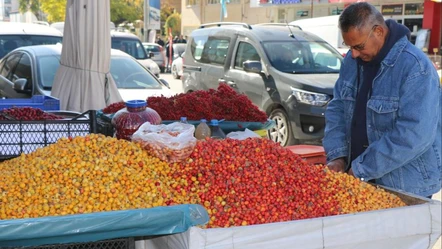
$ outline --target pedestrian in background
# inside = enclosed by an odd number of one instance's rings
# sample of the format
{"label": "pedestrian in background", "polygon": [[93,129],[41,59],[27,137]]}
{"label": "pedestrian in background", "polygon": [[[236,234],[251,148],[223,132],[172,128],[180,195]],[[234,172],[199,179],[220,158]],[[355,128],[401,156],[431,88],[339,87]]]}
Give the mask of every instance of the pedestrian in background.
{"label": "pedestrian in background", "polygon": [[173,59],[174,52],[173,45],[174,42],[167,42],[165,49],[166,51],[167,64],[166,71],[169,72],[171,71],[171,66]]}
{"label": "pedestrian in background", "polygon": [[178,37],[176,41],[173,42],[178,43],[187,43],[186,39],[184,39],[183,35],[180,35],[179,38]]}
{"label": "pedestrian in background", "polygon": [[163,41],[159,35],[157,37],[156,43],[163,47],[165,46],[165,42]]}
{"label": "pedestrian in background", "polygon": [[410,31],[406,26],[397,23],[393,20],[384,21],[382,14],[373,6],[365,2],[359,2],[348,6],[339,17],[339,25],[345,43],[349,48],[340,71],[340,76],[335,85],[333,97],[327,108],[325,116],[326,120],[325,136],[323,142],[328,162],[327,166],[334,171],[344,172],[367,181],[430,198],[441,189],[442,160],[441,131],[441,89],[436,70],[427,56],[409,41]]}

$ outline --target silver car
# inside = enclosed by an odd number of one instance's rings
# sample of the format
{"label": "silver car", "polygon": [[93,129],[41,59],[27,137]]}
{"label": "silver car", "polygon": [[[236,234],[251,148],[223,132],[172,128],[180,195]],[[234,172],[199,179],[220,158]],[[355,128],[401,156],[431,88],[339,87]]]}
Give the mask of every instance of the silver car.
{"label": "silver car", "polygon": [[164,73],[165,69],[166,62],[165,51],[162,46],[156,43],[149,43],[143,42],[145,43],[142,43],[147,53],[150,54],[152,53],[153,55],[154,56],[150,58],[159,66],[161,73]]}
{"label": "silver car", "polygon": [[156,63],[150,58],[153,54],[148,54],[144,48],[139,38],[135,35],[130,33],[111,31],[111,45],[113,49],[118,49],[132,56],[145,67],[158,77],[160,73],[160,69]]}
{"label": "silver car", "polygon": [[[31,46],[19,48],[6,55],[0,62],[0,98],[29,98],[35,95],[45,95],[50,96],[54,79],[60,64],[60,60],[62,45],[42,45],[40,46]],[[173,92],[169,89],[168,84],[164,79],[159,79],[129,55],[118,50],[111,49],[111,57],[110,72],[124,101],[136,99],[145,99],[151,96],[172,96]]]}

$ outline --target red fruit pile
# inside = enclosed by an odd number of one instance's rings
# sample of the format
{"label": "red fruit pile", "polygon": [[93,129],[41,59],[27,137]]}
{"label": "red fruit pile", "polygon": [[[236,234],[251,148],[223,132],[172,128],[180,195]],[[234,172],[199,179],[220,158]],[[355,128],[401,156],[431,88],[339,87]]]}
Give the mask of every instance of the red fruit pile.
{"label": "red fruit pile", "polygon": [[202,90],[184,94],[180,94],[170,97],[148,97],[148,106],[157,111],[163,120],[179,120],[181,116],[186,116],[188,120],[199,120],[203,118],[208,120],[213,119],[224,119],[228,121],[265,122],[267,119],[267,115],[256,107],[247,96],[243,94],[239,94],[226,84],[220,84],[217,90],[211,89],[206,91]]}
{"label": "red fruit pile", "polygon": [[177,165],[178,169],[174,178],[186,176],[188,184],[185,188],[186,192],[198,192],[201,204],[207,209],[211,218],[208,227],[224,227],[257,224],[286,221],[333,215],[339,214],[338,206],[339,202],[336,198],[328,198],[336,195],[338,190],[327,188],[327,182],[326,171],[323,166],[315,166],[307,164],[302,158],[283,147],[267,139],[249,139],[241,141],[229,139],[215,140],[199,141],[188,161]]}
{"label": "red fruit pile", "polygon": [[106,114],[111,114],[115,113],[121,109],[125,108],[126,106],[125,102],[121,101],[123,102],[117,102],[110,105],[106,107],[101,111]]}
{"label": "red fruit pile", "polygon": [[[203,205],[211,216],[207,227],[226,227],[286,221],[360,212],[405,206],[401,199],[396,196],[347,174],[333,172],[321,165],[309,165],[301,158],[287,149],[267,139],[250,138],[242,141],[229,139],[221,140],[208,139],[204,141],[199,141],[193,152],[188,160],[174,165],[173,169],[172,178],[178,181],[170,186],[186,197],[187,203],[197,203]],[[175,202],[181,198],[174,198]]]}
{"label": "red fruit pile", "polygon": [[63,119],[63,117],[51,113],[47,113],[42,110],[38,108],[26,107],[11,107],[13,108],[4,109],[0,111],[0,120],[20,120],[24,121],[37,120],[54,120]]}

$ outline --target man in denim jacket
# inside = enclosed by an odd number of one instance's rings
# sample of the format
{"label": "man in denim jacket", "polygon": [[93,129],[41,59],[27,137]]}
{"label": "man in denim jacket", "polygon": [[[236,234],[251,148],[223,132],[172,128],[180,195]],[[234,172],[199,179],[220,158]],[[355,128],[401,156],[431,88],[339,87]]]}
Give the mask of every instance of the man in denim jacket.
{"label": "man in denim jacket", "polygon": [[383,17],[376,8],[364,1],[348,6],[339,17],[339,24],[345,43],[350,49],[345,58],[340,72],[340,76],[334,88],[334,97],[327,107],[325,136],[323,140],[324,149],[327,153],[328,167],[334,171],[346,172],[356,177],[382,185],[426,197],[430,197],[441,189],[441,175],[442,169],[441,128],[442,96],[437,73],[428,57],[408,40],[410,32],[406,27],[391,20],[384,21]]}

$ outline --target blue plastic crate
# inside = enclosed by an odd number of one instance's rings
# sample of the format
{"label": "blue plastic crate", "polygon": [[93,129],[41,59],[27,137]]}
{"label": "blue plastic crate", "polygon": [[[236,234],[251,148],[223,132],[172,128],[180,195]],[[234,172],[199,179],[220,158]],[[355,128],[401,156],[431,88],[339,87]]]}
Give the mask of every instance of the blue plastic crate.
{"label": "blue plastic crate", "polygon": [[29,107],[38,108],[42,110],[60,110],[60,103],[59,99],[49,96],[39,95],[35,95],[31,97],[33,98],[25,99],[0,99],[0,111],[4,109],[15,107]]}

